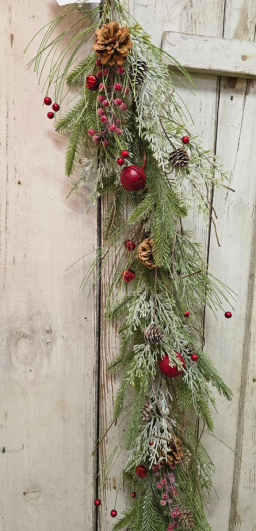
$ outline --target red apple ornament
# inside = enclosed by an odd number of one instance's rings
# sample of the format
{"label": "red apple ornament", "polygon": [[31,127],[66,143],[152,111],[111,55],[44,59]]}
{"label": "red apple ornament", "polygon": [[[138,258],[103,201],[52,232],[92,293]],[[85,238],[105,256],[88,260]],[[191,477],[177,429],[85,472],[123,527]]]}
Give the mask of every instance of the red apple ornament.
{"label": "red apple ornament", "polygon": [[[176,377],[182,374],[184,369],[180,369],[176,364],[170,365],[170,362],[168,354],[164,354],[166,355],[162,359],[161,356],[158,360],[158,363],[160,370],[165,376],[170,377]],[[185,363],[184,359],[180,353],[176,351],[175,350],[176,355],[176,359],[180,360],[182,363],[183,368],[185,367]]]}

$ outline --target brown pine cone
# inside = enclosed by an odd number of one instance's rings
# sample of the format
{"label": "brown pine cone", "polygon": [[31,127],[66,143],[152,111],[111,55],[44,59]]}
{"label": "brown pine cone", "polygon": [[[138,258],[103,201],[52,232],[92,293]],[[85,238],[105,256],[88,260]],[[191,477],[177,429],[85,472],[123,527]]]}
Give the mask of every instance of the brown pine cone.
{"label": "brown pine cone", "polygon": [[163,341],[165,335],[163,329],[155,324],[154,323],[150,325],[145,329],[143,329],[145,341],[152,344],[153,343],[159,343],[162,341]]}
{"label": "brown pine cone", "polygon": [[190,158],[188,151],[183,148],[179,148],[173,150],[170,155],[170,162],[172,166],[179,168],[183,168],[187,166],[189,162]]}
{"label": "brown pine cone", "polygon": [[169,466],[179,464],[181,460],[183,457],[183,446],[181,440],[177,438],[173,438],[169,440],[168,447],[167,456],[163,450],[160,450],[160,456],[166,458],[166,461]]}
{"label": "brown pine cone", "polygon": [[147,399],[149,400],[146,400],[142,408],[141,413],[141,420],[144,421],[148,422],[153,418],[154,414],[154,407],[153,400],[151,399]]}
{"label": "brown pine cone", "polygon": [[109,65],[113,65],[116,63],[119,65],[123,65],[124,60],[126,59],[133,44],[130,38],[130,35],[128,27],[120,27],[118,22],[111,22],[108,24],[103,24],[101,28],[96,31],[96,41],[93,47],[96,53],[100,58],[103,65],[109,62]]}
{"label": "brown pine cone", "polygon": [[195,523],[194,518],[194,516],[191,510],[187,508],[183,507],[180,508],[181,515],[179,519],[179,523],[182,529],[184,529],[184,531],[188,531],[194,528]]}
{"label": "brown pine cone", "polygon": [[187,449],[184,449],[182,461],[182,463],[187,469],[190,468],[192,461],[192,456],[191,452]]}
{"label": "brown pine cone", "polygon": [[137,255],[137,259],[146,267],[150,269],[153,269],[157,267],[155,263],[154,262],[152,246],[153,248],[153,241],[151,238],[147,238],[138,246]]}

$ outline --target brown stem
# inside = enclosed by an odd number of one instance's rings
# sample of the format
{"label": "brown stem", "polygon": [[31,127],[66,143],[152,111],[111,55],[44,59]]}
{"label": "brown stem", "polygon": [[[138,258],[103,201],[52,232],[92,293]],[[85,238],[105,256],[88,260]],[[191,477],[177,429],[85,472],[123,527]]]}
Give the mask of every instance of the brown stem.
{"label": "brown stem", "polygon": [[99,448],[107,434],[113,425],[116,421],[116,419],[113,419],[110,425],[107,429],[97,445],[93,451],[91,455],[94,456],[98,448]]}
{"label": "brown stem", "polygon": [[157,284],[157,266],[155,269],[155,282],[154,297],[154,305],[153,316],[153,320],[155,320],[156,304],[156,300]]}
{"label": "brown stem", "polygon": [[172,95],[174,93],[174,89],[167,97],[163,103],[160,109],[159,114],[159,121],[163,131],[167,139],[172,146],[174,150],[175,149],[176,149],[174,144],[173,143],[170,139],[169,136],[166,131],[162,122],[162,112],[164,107],[168,100]]}

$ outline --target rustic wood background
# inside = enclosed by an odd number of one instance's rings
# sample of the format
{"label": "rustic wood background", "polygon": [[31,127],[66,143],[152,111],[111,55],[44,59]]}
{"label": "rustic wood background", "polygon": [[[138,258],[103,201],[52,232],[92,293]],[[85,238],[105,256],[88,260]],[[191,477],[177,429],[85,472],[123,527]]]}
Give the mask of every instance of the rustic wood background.
{"label": "rustic wood background", "polygon": [[[119,514],[127,501],[121,482],[121,456],[117,459],[97,516],[93,503],[96,491],[95,475],[104,455],[113,449],[115,436],[124,426],[112,429],[101,448],[99,460],[90,456],[98,432],[110,422],[117,381],[106,373],[107,363],[116,355],[118,344],[116,326],[110,329],[98,326],[103,317],[105,273],[101,293],[102,309],[98,308],[100,292],[92,292],[89,298],[79,288],[80,282],[91,261],[92,253],[74,267],[66,270],[76,259],[96,249],[100,226],[100,216],[95,207],[87,213],[89,184],[66,201],[70,184],[64,173],[65,138],[53,132],[52,122],[47,119],[36,77],[27,67],[23,51],[28,41],[37,30],[61,11],[54,0],[6,0],[0,4],[1,66],[0,72],[1,152],[1,264],[0,449],[0,531],[111,531],[113,522],[109,515],[118,493],[116,506]],[[206,231],[195,209],[190,215],[189,225],[210,261],[212,273],[236,291],[238,299],[233,319],[227,321],[220,312],[217,321],[207,310],[205,323],[206,349],[235,395],[231,404],[217,398],[219,413],[215,415],[215,438],[205,434],[205,443],[216,465],[215,488],[209,506],[209,518],[214,531],[256,531],[255,483],[256,479],[256,406],[255,327],[256,323],[255,286],[256,239],[255,200],[256,191],[255,110],[256,87],[253,80],[214,76],[210,74],[194,74],[197,91],[194,96],[179,79],[174,82],[192,112],[195,121],[194,130],[203,140],[205,146],[217,151],[230,175],[230,185],[237,193],[214,193],[214,205],[219,215],[218,228],[222,249],[217,246],[213,230]],[[131,12],[160,47],[164,30],[193,35],[254,41],[256,5],[253,0],[178,0],[129,0]]]}

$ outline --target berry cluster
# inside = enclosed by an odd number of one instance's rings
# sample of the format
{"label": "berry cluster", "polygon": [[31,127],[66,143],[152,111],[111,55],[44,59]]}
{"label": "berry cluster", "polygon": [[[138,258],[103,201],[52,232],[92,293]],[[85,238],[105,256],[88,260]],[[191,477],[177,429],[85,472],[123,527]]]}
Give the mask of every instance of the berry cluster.
{"label": "berry cluster", "polygon": [[[169,472],[165,470],[165,465],[162,463],[152,466],[153,470],[156,477],[159,477],[159,480],[157,484],[157,488],[162,491],[161,494],[160,505],[164,507],[169,507],[169,511],[170,515],[173,520],[168,525],[167,531],[172,531],[178,527],[178,521],[174,519],[181,517],[181,512],[179,508],[175,503],[173,498],[177,496],[177,490],[175,484],[175,477],[173,472]],[[172,467],[175,468],[175,466]]]}
{"label": "berry cluster", "polygon": [[[129,94],[129,88],[123,86],[120,82],[115,83],[112,81],[113,67],[103,69],[100,58],[96,60],[96,65],[99,69],[95,77],[94,75],[87,76],[86,81],[86,87],[91,90],[99,89],[99,92],[104,92],[104,94],[99,94],[97,100],[98,104],[97,113],[100,119],[100,121],[104,126],[104,130],[96,131],[93,129],[89,129],[88,134],[96,144],[102,142],[105,148],[109,145],[109,139],[114,133],[119,137],[122,133],[122,129],[120,128],[121,122],[120,113],[127,111],[127,106],[123,98],[125,95]],[[122,66],[117,66],[117,72],[119,75],[123,75],[126,69]],[[99,83],[99,82],[103,77],[103,82]],[[123,97],[121,98],[118,93]]]}
{"label": "berry cluster", "polygon": [[[55,103],[52,106],[53,112],[51,112],[51,111],[47,113],[47,117],[50,119],[53,119],[54,117],[54,111],[55,112],[58,112],[60,108],[59,104]],[[44,98],[44,104],[48,106],[49,106],[53,103],[52,102],[51,98],[47,96],[47,97]]]}

